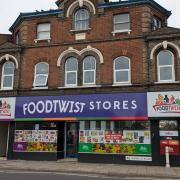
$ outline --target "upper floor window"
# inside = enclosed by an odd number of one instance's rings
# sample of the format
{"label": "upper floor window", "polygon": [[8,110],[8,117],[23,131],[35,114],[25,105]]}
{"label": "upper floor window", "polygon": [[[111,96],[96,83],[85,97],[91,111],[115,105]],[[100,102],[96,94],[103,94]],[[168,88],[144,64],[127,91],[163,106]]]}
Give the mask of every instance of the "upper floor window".
{"label": "upper floor window", "polygon": [[20,42],[20,32],[17,32],[15,38],[16,44],[19,44]]}
{"label": "upper floor window", "polygon": [[71,57],[67,59],[65,65],[65,86],[77,86],[77,79],[78,67],[78,63],[76,58],[72,57]]}
{"label": "upper floor window", "polygon": [[126,14],[118,14],[114,15],[113,19],[114,25],[114,32],[120,32],[129,31],[130,29],[130,17],[128,13],[124,13]]}
{"label": "upper floor window", "polygon": [[131,75],[130,68],[130,59],[126,57],[122,57],[124,56],[120,57],[119,57],[114,60],[114,83],[116,84],[125,83],[129,84],[131,80],[130,75]]}
{"label": "upper floor window", "polygon": [[174,56],[172,52],[168,50],[163,50],[161,51],[160,51],[157,57],[157,65],[158,77],[158,81],[160,82],[175,81],[175,77],[174,64]]}
{"label": "upper floor window", "polygon": [[14,75],[14,70],[15,68],[14,63],[13,63],[9,61],[10,62],[5,62],[3,66],[2,73],[1,88],[4,89],[13,89]]}
{"label": "upper floor window", "polygon": [[37,27],[37,39],[42,40],[49,40],[50,38],[50,23],[40,23],[42,24],[38,24]]}
{"label": "upper floor window", "polygon": [[83,8],[84,9],[80,9],[76,11],[74,18],[74,26],[75,30],[79,31],[80,30],[87,30],[89,27],[89,14],[88,10],[87,10]]}
{"label": "upper floor window", "polygon": [[83,62],[83,84],[95,84],[96,74],[96,59],[92,56],[89,56],[85,57],[85,58]]}
{"label": "upper floor window", "polygon": [[47,86],[48,78],[49,70],[49,66],[48,64],[44,62],[39,62],[41,63],[36,64],[35,69],[34,79],[33,86],[36,87],[43,87]]}
{"label": "upper floor window", "polygon": [[156,30],[162,27],[162,22],[159,18],[155,17],[153,17],[153,30]]}

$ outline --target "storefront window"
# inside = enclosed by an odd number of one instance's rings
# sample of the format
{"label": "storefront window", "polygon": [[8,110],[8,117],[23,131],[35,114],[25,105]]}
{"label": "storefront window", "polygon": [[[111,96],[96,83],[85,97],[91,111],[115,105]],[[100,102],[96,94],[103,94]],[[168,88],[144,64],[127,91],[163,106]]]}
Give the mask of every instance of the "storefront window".
{"label": "storefront window", "polygon": [[19,122],[15,124],[15,135],[13,148],[14,152],[56,152],[57,150],[57,132],[58,134],[57,128],[55,123],[50,123],[42,122],[36,123],[38,122],[28,123],[30,122],[22,123]]}
{"label": "storefront window", "polygon": [[147,155],[151,155],[151,148],[150,125],[148,121],[90,121],[91,127],[92,128],[88,129],[80,130],[79,137],[79,152],[81,153],[85,152],[86,153],[102,153],[109,154],[107,153],[120,154]]}

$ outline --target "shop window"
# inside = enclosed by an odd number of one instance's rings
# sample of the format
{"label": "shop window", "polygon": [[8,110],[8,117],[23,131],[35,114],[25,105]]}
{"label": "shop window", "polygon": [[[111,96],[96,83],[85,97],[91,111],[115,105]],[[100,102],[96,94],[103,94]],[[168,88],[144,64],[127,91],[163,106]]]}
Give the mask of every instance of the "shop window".
{"label": "shop window", "polygon": [[49,40],[50,38],[50,23],[40,23],[42,24],[38,24],[37,27],[37,40]]}
{"label": "shop window", "polygon": [[91,84],[95,84],[96,82],[96,59],[92,56],[87,56],[83,61],[83,84],[86,85]]}
{"label": "shop window", "polygon": [[96,130],[101,130],[101,121],[96,121]]}
{"label": "shop window", "polygon": [[172,52],[168,50],[163,50],[159,52],[157,58],[157,65],[158,77],[158,81],[161,82],[175,81],[175,77],[174,64],[174,56]]}
{"label": "shop window", "polygon": [[7,62],[6,62],[3,64],[2,73],[1,88],[4,89],[13,89],[14,77],[14,72],[15,68],[14,63],[13,63],[9,61]]}
{"label": "shop window", "polygon": [[15,134],[13,146],[13,151],[16,152],[57,152],[57,128],[55,123],[43,122],[29,122],[23,123],[19,122],[15,124]]}
{"label": "shop window", "polygon": [[83,30],[87,30],[89,27],[89,14],[88,10],[87,10],[83,8],[82,9],[78,9],[75,13],[74,18],[74,29],[77,31]]}
{"label": "shop window", "polygon": [[126,57],[119,57],[115,59],[114,62],[114,84],[130,84],[131,80],[131,76],[130,63],[130,59]]}
{"label": "shop window", "polygon": [[77,86],[77,80],[78,66],[78,62],[76,58],[72,57],[71,57],[67,59],[65,65],[65,86]]}
{"label": "shop window", "polygon": [[90,130],[90,121],[85,121],[85,130]]}
{"label": "shop window", "polygon": [[114,15],[113,19],[114,27],[114,31],[113,31],[114,33],[119,32],[123,32],[130,31],[130,17],[128,13],[124,13],[126,14],[118,14]]}
{"label": "shop window", "polygon": [[47,86],[48,78],[49,70],[49,66],[48,64],[44,62],[39,62],[41,63],[36,64],[35,69],[34,79],[33,86],[36,87],[45,87]]}

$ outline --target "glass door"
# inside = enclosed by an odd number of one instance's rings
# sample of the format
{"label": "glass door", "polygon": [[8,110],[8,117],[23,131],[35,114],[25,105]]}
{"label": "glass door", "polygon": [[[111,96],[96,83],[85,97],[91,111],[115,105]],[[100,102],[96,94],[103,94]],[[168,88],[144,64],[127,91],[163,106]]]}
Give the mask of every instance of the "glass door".
{"label": "glass door", "polygon": [[66,157],[77,157],[78,155],[78,123],[74,122],[70,122],[70,123],[68,122],[66,126]]}

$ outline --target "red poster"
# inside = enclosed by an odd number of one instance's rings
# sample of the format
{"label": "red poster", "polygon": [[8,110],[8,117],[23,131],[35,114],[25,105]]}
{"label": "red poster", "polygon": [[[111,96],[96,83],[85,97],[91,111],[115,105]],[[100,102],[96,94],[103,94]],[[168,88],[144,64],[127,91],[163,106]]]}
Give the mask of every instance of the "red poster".
{"label": "red poster", "polygon": [[169,151],[170,155],[179,155],[180,154],[179,147],[179,141],[177,140],[160,140],[160,153],[161,155],[165,155],[165,147],[168,146],[169,147]]}

